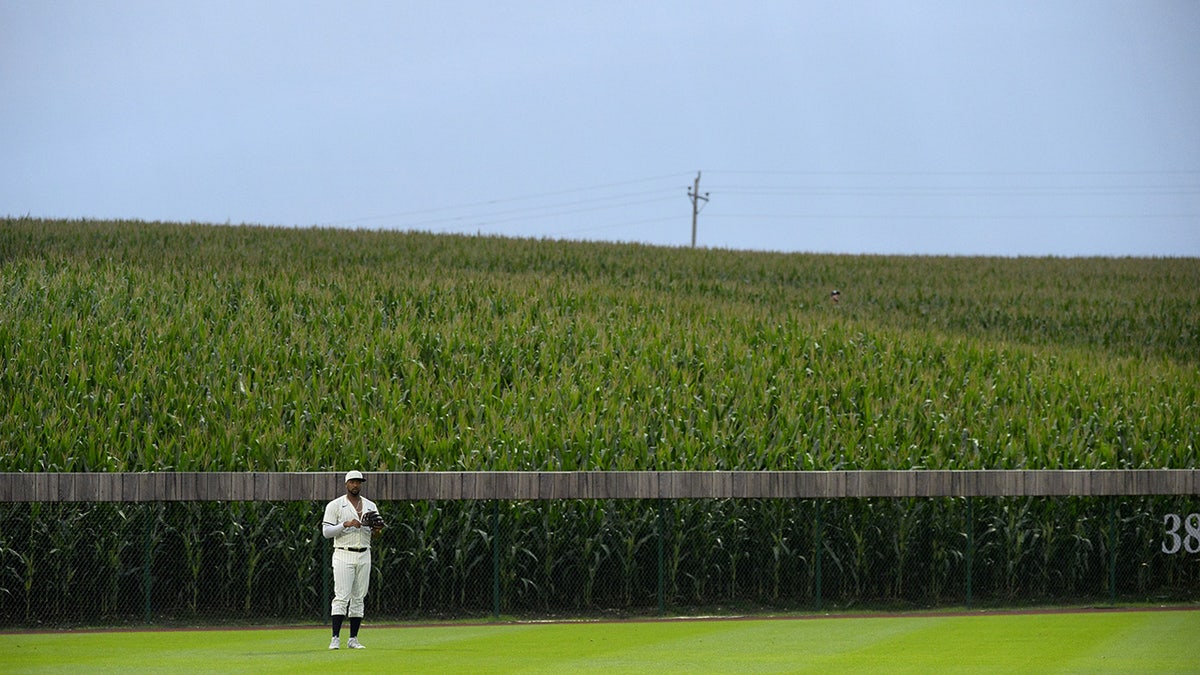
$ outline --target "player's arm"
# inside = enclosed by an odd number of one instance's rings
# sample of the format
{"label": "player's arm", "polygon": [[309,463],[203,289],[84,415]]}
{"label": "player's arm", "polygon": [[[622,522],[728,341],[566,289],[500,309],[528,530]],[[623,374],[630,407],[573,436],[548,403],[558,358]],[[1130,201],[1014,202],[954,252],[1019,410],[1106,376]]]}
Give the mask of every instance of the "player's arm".
{"label": "player's arm", "polygon": [[342,523],[338,523],[338,510],[332,506],[326,510],[324,519],[322,525],[322,533],[325,538],[333,538],[344,533],[350,529],[361,525],[357,520],[353,520]]}

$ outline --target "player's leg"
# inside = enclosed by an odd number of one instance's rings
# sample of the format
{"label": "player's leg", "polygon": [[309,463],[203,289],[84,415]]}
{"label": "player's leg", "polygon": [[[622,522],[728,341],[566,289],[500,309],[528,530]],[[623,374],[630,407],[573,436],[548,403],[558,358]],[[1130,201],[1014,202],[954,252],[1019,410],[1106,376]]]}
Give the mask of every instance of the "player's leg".
{"label": "player's leg", "polygon": [[356,565],[350,556],[355,555],[349,551],[335,550],[333,558],[332,568],[334,580],[334,595],[331,606],[331,614],[335,616],[344,616],[348,614],[353,602],[354,588],[356,581]]}
{"label": "player's leg", "polygon": [[349,571],[351,576],[350,583],[348,617],[362,617],[364,613],[364,599],[368,592],[371,567],[370,551],[355,554],[359,558]]}
{"label": "player's leg", "polygon": [[352,601],[352,594],[355,577],[353,562],[348,559],[350,551],[334,550],[332,565],[334,580],[334,597],[331,604],[332,634],[330,649],[336,649],[340,647],[340,631],[345,618],[349,612]]}
{"label": "player's leg", "polygon": [[357,638],[364,611],[364,600],[369,587],[370,572],[371,566],[370,551],[359,554],[358,564],[355,566],[353,588],[350,599],[348,616],[350,620],[350,639],[349,646],[353,648],[363,648]]}

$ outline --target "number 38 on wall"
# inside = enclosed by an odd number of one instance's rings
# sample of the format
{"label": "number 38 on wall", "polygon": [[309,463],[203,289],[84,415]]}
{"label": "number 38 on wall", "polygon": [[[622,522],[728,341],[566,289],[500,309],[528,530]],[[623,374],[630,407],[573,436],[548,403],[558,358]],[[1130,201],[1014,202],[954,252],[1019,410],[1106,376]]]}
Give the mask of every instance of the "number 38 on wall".
{"label": "number 38 on wall", "polygon": [[[1166,537],[1162,544],[1162,552],[1166,554],[1177,554],[1181,549],[1189,553],[1200,553],[1200,513],[1193,513],[1184,518],[1177,514],[1167,514],[1163,517],[1166,528]],[[1184,530],[1184,534],[1180,534],[1181,525]]]}

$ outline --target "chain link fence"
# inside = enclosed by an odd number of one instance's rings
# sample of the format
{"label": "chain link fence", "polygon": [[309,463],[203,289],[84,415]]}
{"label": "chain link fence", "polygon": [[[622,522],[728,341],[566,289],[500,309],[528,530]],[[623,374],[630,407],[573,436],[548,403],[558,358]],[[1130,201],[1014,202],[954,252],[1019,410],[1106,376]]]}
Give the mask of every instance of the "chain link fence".
{"label": "chain link fence", "polygon": [[[1084,497],[760,499],[656,499],[378,502],[390,526],[375,542],[367,615],[371,621],[459,618],[591,616],[1031,606],[1044,604],[1189,603],[1200,602],[1200,503],[1193,497],[1121,497]],[[330,543],[318,531],[324,502],[237,502],[47,503],[0,503],[0,626],[9,627],[108,625],[159,623],[324,622],[331,598]]]}

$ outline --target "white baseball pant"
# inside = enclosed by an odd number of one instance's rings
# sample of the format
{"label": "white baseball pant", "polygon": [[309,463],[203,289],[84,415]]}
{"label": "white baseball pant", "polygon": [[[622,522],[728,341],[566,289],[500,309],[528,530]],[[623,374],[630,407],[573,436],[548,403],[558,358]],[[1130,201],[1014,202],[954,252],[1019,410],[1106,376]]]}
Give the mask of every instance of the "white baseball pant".
{"label": "white baseball pant", "polygon": [[352,617],[362,617],[364,610],[364,600],[368,590],[371,564],[371,554],[369,549],[361,552],[357,552],[335,548],[332,558],[332,565],[334,580],[334,596],[331,607],[331,614]]}

